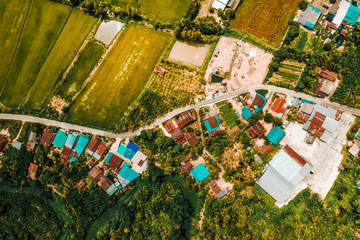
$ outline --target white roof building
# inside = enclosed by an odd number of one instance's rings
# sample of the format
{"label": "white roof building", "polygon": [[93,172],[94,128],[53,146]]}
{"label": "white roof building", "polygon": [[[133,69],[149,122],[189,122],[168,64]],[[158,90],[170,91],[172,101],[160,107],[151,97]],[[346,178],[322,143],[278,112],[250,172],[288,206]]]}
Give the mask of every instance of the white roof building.
{"label": "white roof building", "polygon": [[229,1],[230,0],[215,0],[213,4],[212,5],[213,8],[217,10],[217,9],[221,8],[220,9],[224,10],[226,7]]}

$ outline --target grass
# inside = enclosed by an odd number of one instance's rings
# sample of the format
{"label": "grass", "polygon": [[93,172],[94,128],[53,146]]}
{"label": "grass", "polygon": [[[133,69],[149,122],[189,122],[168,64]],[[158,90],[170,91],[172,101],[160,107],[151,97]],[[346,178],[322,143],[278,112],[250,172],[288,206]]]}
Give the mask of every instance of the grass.
{"label": "grass", "polygon": [[326,39],[328,32],[324,30],[322,30],[326,32],[321,32],[319,35],[311,34],[301,29],[300,28],[299,36],[292,44],[291,42],[291,46],[295,48],[299,51],[301,52],[303,51],[307,51],[311,50],[314,54],[318,54],[322,52],[323,50],[323,45],[324,39]]}
{"label": "grass", "polygon": [[243,0],[237,9],[235,19],[230,24],[231,28],[232,28],[247,32],[261,38],[264,38],[270,42],[274,43],[275,47],[280,45],[287,30],[288,22],[295,13],[298,8],[298,4],[300,0],[291,1],[283,0]]}
{"label": "grass", "polygon": [[61,4],[46,0],[34,0],[26,23],[22,35],[19,46],[8,76],[1,92],[0,100],[8,107],[18,107],[22,99],[25,95],[29,87],[32,83],[55,42],[70,13],[71,8]]}
{"label": "grass", "polygon": [[67,21],[66,24],[52,49],[42,66],[36,78],[24,100],[22,105],[27,109],[31,109],[40,110],[45,101],[47,96],[51,93],[58,79],[61,78],[62,74],[73,60],[83,42],[93,27],[97,20],[98,19],[89,15],[78,9],[73,9],[70,16]]}
{"label": "grass", "polygon": [[229,106],[226,102],[221,102],[216,104],[220,111],[223,118],[230,129],[234,128],[237,125],[236,122],[238,119],[237,115],[234,112]]}
{"label": "grass", "polygon": [[0,43],[1,41],[0,50],[0,87],[3,85],[6,75],[11,64],[13,58],[16,51],[17,45],[20,38],[22,29],[26,19],[30,6],[31,0],[14,0],[10,1],[0,1],[0,15],[2,19],[0,22]]}
{"label": "grass", "polygon": [[153,30],[141,25],[134,24],[130,24],[123,32],[119,39],[98,70],[90,83],[75,100],[70,107],[68,117],[69,121],[110,129],[114,128],[129,105],[134,100],[144,87],[150,76],[161,54],[170,38],[170,35]]}
{"label": "grass", "polygon": [[64,82],[60,87],[59,92],[60,97],[68,101],[70,101],[75,94],[80,90],[86,79],[95,66],[98,62],[104,51],[102,47],[94,43],[90,42],[86,46],[73,66],[69,72]]}

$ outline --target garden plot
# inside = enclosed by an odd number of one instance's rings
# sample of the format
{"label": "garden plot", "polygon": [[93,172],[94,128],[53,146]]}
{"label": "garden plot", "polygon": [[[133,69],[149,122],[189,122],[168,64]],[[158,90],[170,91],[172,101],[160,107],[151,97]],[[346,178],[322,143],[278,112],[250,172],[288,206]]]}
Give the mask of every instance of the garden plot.
{"label": "garden plot", "polygon": [[144,87],[150,76],[159,58],[170,38],[168,34],[159,32],[141,25],[134,24],[130,24],[122,33],[120,37],[92,78],[90,82],[71,104],[68,115],[68,120],[97,127],[108,128],[114,128],[118,123],[124,112],[132,101],[134,101]]}
{"label": "garden plot", "polygon": [[[226,81],[228,90],[233,91],[242,87],[249,86],[262,83],[267,73],[269,64],[270,64],[273,57],[271,53],[247,43],[234,38],[225,37],[221,36],[209,64],[205,74],[205,80],[210,83],[211,75],[212,73],[217,72],[228,80]],[[209,95],[218,91],[223,88],[218,84],[206,84],[205,90]]]}
{"label": "garden plot", "polygon": [[294,62],[293,62],[286,61],[281,63],[277,72],[273,74],[272,78],[269,80],[269,84],[270,83],[277,86],[284,87],[291,89],[294,89],[298,83],[305,66],[305,64]]}
{"label": "garden plot", "polygon": [[221,103],[217,103],[216,105],[219,109],[221,113],[222,118],[225,120],[226,124],[229,128],[230,129],[234,128],[237,124],[235,123],[237,122],[239,118],[238,117],[234,112],[232,108],[230,108],[227,102],[219,102]]}
{"label": "garden plot", "polygon": [[171,60],[183,62],[183,63],[188,64],[194,65],[200,67],[201,67],[206,57],[210,47],[209,45],[199,44],[191,44],[183,42],[177,41],[176,41],[170,53],[169,58]]}
{"label": "garden plot", "polygon": [[[324,199],[335,181],[339,173],[338,167],[340,166],[343,156],[341,153],[343,147],[346,143],[346,134],[354,121],[355,117],[348,113],[343,113],[339,126],[327,143],[323,142],[317,138],[312,145],[307,144],[304,140],[308,132],[302,129],[303,125],[297,122],[291,122],[285,130],[286,134],[281,143],[282,145],[287,144],[295,150],[300,155],[307,159],[313,166],[313,174],[308,175],[300,186],[295,191],[292,196],[294,196],[305,188],[308,187],[314,192],[319,194],[322,199]],[[287,202],[291,200],[291,197]]]}
{"label": "garden plot", "polygon": [[94,37],[96,39],[102,42],[107,45],[109,45],[116,35],[125,25],[125,23],[123,23],[116,21],[110,20],[112,21],[103,21],[100,25]]}

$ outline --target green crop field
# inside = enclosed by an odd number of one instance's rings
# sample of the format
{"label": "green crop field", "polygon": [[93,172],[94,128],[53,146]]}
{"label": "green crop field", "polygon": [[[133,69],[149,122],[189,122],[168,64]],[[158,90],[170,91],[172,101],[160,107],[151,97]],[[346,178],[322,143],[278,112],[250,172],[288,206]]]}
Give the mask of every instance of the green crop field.
{"label": "green crop field", "polygon": [[236,122],[238,119],[237,115],[234,112],[229,106],[226,102],[221,102],[216,104],[219,109],[221,113],[221,115],[225,121],[227,126],[231,129],[236,126]]}
{"label": "green crop field", "polygon": [[10,66],[15,53],[18,42],[20,38],[21,32],[27,15],[29,10],[31,1],[29,0],[13,0],[11,1],[0,1],[0,43],[1,41],[0,48],[0,88],[2,86],[8,70]]}
{"label": "green crop field", "polygon": [[243,0],[237,9],[235,19],[230,24],[231,28],[232,28],[251,33],[258,37],[264,38],[278,46],[282,40],[287,30],[288,22],[295,13],[298,8],[298,4],[300,0],[289,1],[287,0]]}
{"label": "green crop field", "polygon": [[123,32],[117,42],[95,74],[92,80],[70,106],[68,117],[69,121],[86,124],[110,129],[114,127],[118,122],[130,103],[134,100],[144,87],[150,76],[159,58],[170,38],[168,34],[159,32],[137,24],[130,24]]}
{"label": "green crop field", "polygon": [[166,22],[173,23],[178,20],[185,15],[190,5],[191,0],[165,0],[161,1],[155,0],[108,0],[111,4],[120,6],[122,7],[128,5],[128,4],[139,9],[141,13],[150,17],[151,19],[158,20],[162,22]]}
{"label": "green crop field", "polygon": [[27,109],[32,109],[39,110],[47,99],[47,97],[52,91],[57,81],[72,61],[73,60],[81,45],[93,27],[97,20],[97,19],[77,9],[73,9],[60,35],[48,56],[42,66],[36,78],[24,100],[22,105]]}
{"label": "green crop field", "polygon": [[287,61],[285,62],[280,63],[279,70],[272,77],[269,82],[270,83],[274,85],[291,89],[294,89],[298,82],[304,69],[305,65],[300,63]]}
{"label": "green crop field", "polygon": [[31,85],[36,75],[56,40],[71,11],[71,8],[61,4],[46,0],[34,0],[32,3],[31,9],[21,37],[20,43],[14,60],[11,66],[9,74],[2,89],[0,99],[7,107],[17,107]]}
{"label": "green crop field", "polygon": [[66,100],[66,101],[70,101],[75,94],[80,90],[84,82],[94,67],[98,62],[104,51],[102,47],[96,44],[90,42],[86,46],[82,52],[67,76],[64,83],[60,86],[59,93],[60,97]]}

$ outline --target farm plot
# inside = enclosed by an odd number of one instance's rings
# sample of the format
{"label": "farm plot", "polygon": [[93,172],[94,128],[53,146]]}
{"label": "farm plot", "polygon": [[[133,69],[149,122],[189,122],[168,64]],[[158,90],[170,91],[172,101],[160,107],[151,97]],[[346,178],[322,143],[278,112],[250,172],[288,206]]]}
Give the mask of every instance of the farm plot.
{"label": "farm plot", "polygon": [[[30,12],[23,31],[18,49],[2,90],[0,99],[2,103],[9,107],[18,107],[22,99],[31,85],[39,70],[42,64],[45,60],[61,31],[70,13],[71,8],[61,4],[46,0],[33,0]],[[37,93],[42,95],[44,93]]]}
{"label": "farm plot", "polygon": [[304,69],[305,65],[300,63],[292,62],[286,61],[288,62],[282,62],[280,65],[279,70],[275,73],[273,75],[269,82],[270,83],[277,86],[284,87],[291,89],[294,89],[298,82]]}
{"label": "farm plot", "polygon": [[230,24],[231,28],[232,28],[251,33],[258,37],[265,38],[276,46],[278,46],[282,40],[287,30],[288,22],[293,14],[294,15],[298,7],[299,0],[290,1],[286,0],[243,0],[236,12],[235,18]]}
{"label": "farm plot", "polygon": [[28,12],[30,8],[31,0],[14,0],[10,1],[0,1],[0,39],[1,44],[0,47],[0,88],[3,84],[15,53],[18,42],[21,35],[21,32],[27,16]]}
{"label": "farm plot", "polygon": [[62,77],[62,74],[73,60],[81,45],[88,34],[93,27],[97,20],[97,19],[89,15],[78,9],[74,9],[56,42],[41,68],[36,78],[24,100],[22,105],[25,109],[40,110],[42,106],[47,99],[48,96],[52,91],[58,79]]}
{"label": "farm plot", "polygon": [[237,125],[236,122],[238,121],[238,117],[237,116],[234,112],[229,106],[227,102],[219,102],[221,103],[217,103],[216,105],[219,109],[221,113],[221,115],[225,121],[227,126],[231,129],[235,127]]}
{"label": "farm plot", "polygon": [[162,63],[158,66],[166,70],[165,74],[163,75],[154,71],[149,81],[146,86],[132,106],[125,113],[126,119],[124,119],[123,126],[124,130],[134,129],[142,125],[149,124],[162,115],[176,108],[190,104],[194,99],[196,95],[201,89],[202,76],[200,72],[196,70],[180,67],[174,63]]}
{"label": "farm plot", "polygon": [[70,102],[73,97],[81,88],[84,82],[95,66],[98,62],[104,51],[102,47],[96,44],[90,42],[86,46],[75,63],[75,64],[71,69],[68,74],[64,82],[60,87],[59,92],[60,97]]}
{"label": "farm plot", "polygon": [[95,74],[92,80],[70,106],[68,117],[69,121],[110,129],[114,128],[118,124],[121,117],[128,106],[136,97],[144,87],[150,76],[159,58],[170,38],[168,34],[155,31],[146,27],[135,24],[130,24],[124,31],[117,42]]}

